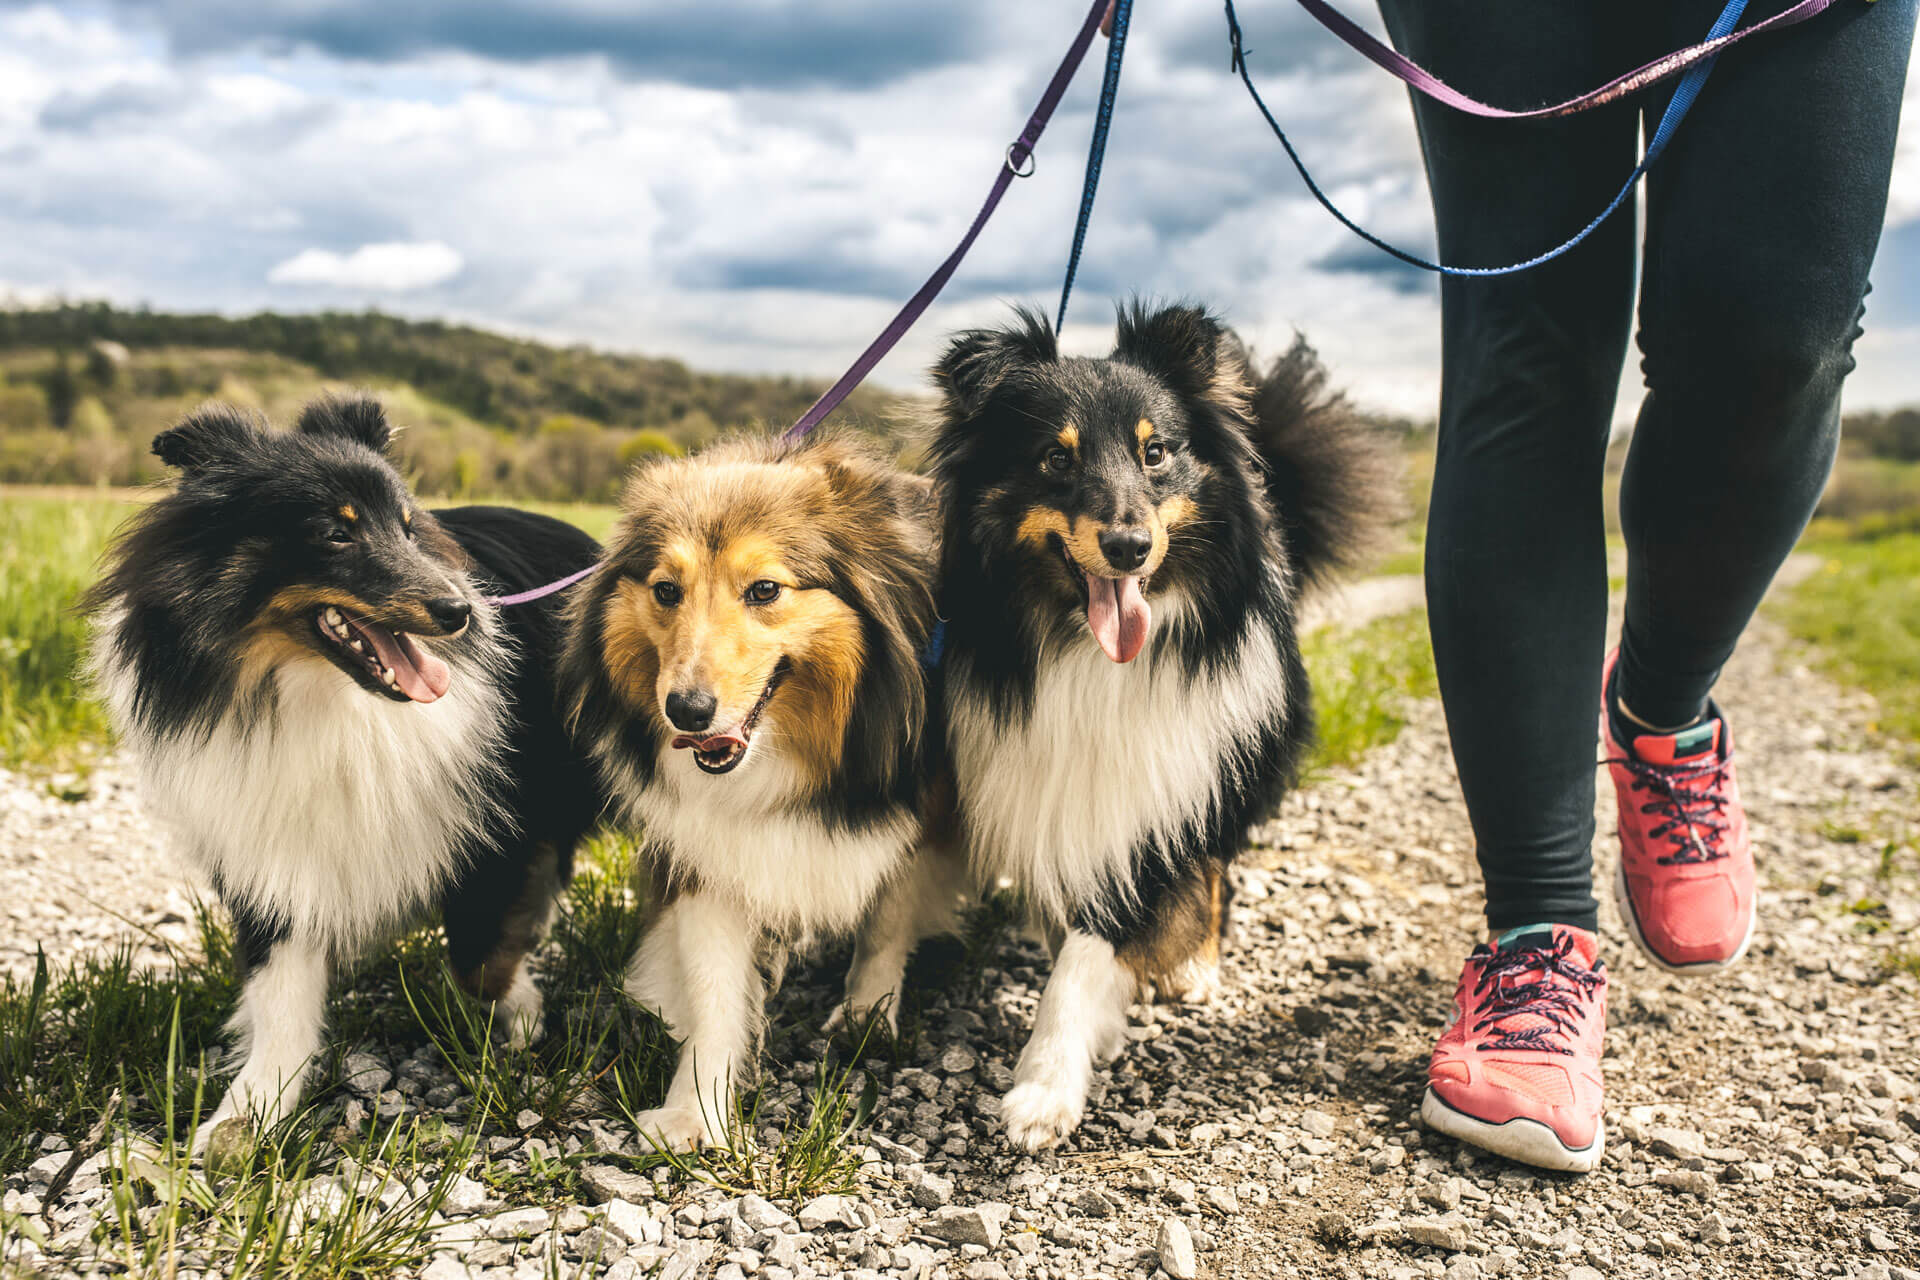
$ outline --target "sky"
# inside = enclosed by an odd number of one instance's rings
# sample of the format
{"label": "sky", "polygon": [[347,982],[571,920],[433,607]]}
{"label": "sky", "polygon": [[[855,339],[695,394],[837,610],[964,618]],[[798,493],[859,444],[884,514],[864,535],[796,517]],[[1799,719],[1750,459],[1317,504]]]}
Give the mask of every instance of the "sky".
{"label": "sky", "polygon": [[[698,5],[626,0],[122,0],[61,6],[0,0],[0,295],[27,302],[59,297],[232,313],[374,307],[413,317],[441,316],[536,338],[678,357],[700,368],[837,376],[957,241],[1085,10],[1081,0],[706,0]],[[1313,204],[1228,68],[1223,16],[1214,0],[1137,5],[1106,168],[1064,346],[1091,355],[1109,348],[1114,301],[1135,294],[1206,302],[1268,352],[1303,332],[1362,406],[1426,419],[1435,411],[1439,363],[1438,290],[1431,279],[1364,246]],[[1431,220],[1405,93],[1284,0],[1241,3],[1252,63],[1271,106],[1334,198],[1369,227],[1415,250],[1431,250]],[[1105,45],[1097,45],[1035,157],[941,300],[875,376],[893,390],[919,390],[944,332],[1000,320],[1014,302],[1053,307],[1069,244]],[[1920,76],[1907,83],[1903,140],[1849,407],[1920,403]],[[1619,415],[1629,417],[1639,389],[1630,362]],[[1346,11],[1378,30],[1370,4],[1349,0]]]}

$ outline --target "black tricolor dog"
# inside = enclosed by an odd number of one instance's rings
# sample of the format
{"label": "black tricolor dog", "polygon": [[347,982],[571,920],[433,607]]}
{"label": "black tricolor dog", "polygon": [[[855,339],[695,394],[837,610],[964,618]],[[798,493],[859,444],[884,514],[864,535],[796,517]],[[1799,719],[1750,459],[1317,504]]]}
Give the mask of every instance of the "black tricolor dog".
{"label": "black tricolor dog", "polygon": [[[1012,885],[1056,946],[1055,966],[1001,1113],[1015,1146],[1050,1147],[1080,1122],[1092,1068],[1123,1047],[1127,1004],[1145,986],[1203,1000],[1216,988],[1229,861],[1290,785],[1313,728],[1308,688],[1295,633],[1299,591],[1353,558],[1394,488],[1381,448],[1338,396],[1303,343],[1256,378],[1240,341],[1203,310],[1133,308],[1122,313],[1116,347],[1108,359],[1062,358],[1045,320],[1027,313],[1011,328],[958,335],[935,370],[945,397],[934,426],[931,465],[944,517],[941,613],[947,620],[943,694],[967,865],[944,876],[924,866],[895,893],[917,895],[919,906],[887,903],[871,919],[926,930],[957,887]],[[901,955],[901,939],[867,939],[863,954]],[[848,990],[878,989],[856,973]]]}
{"label": "black tricolor dog", "polygon": [[469,992],[497,1002],[499,1023],[522,1042],[539,1032],[542,998],[521,963],[540,939],[571,868],[574,847],[604,806],[589,766],[564,733],[551,675],[561,637],[558,600],[495,611],[483,594],[522,589],[586,567],[599,555],[594,540],[555,519],[496,507],[424,511],[385,456],[390,427],[374,399],[325,399],[306,408],[293,433],[274,432],[236,409],[210,404],[155,439],[154,453],[183,473],[176,489],[131,519],[89,600],[96,617],[91,673],[136,764],[144,800],[231,912],[246,973],[234,1023],[245,1062],[201,1136],[236,1114],[270,1125],[293,1105],[320,1044],[331,972],[434,906],[444,914],[452,971]]}

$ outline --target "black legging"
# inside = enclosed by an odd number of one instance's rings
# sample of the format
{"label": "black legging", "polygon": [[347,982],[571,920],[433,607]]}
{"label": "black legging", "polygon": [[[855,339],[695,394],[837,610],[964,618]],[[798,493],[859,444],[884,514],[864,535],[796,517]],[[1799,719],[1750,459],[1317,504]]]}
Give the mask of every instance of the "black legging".
{"label": "black legging", "polygon": [[[1594,749],[1608,601],[1601,481],[1640,257],[1642,281],[1638,337],[1647,392],[1629,452],[1620,505],[1629,561],[1621,693],[1651,723],[1680,723],[1700,704],[1816,504],[1837,448],[1839,397],[1881,227],[1916,8],[1915,0],[1846,0],[1817,19],[1726,53],[1647,183],[1644,256],[1626,209],[1565,258],[1514,277],[1444,281],[1443,385],[1425,568],[1432,635],[1444,704],[1496,931],[1538,921],[1593,927]],[[1672,86],[1639,99],[1552,123],[1483,122],[1415,97],[1443,262],[1474,266],[1517,262],[1567,238],[1605,205],[1634,163],[1640,124],[1652,131]],[[1473,97],[1514,108],[1561,100],[1706,34],[1722,0],[1381,0],[1398,47]],[[1778,12],[1786,0],[1760,0],[1746,20]]]}

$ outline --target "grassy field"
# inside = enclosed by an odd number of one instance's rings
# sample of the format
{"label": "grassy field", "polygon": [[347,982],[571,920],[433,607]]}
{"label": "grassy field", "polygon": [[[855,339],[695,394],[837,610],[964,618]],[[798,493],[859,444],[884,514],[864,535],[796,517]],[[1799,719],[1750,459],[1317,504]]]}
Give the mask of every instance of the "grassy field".
{"label": "grassy field", "polygon": [[1872,538],[1817,542],[1807,547],[1823,557],[1822,569],[1800,585],[1778,609],[1778,614],[1795,634],[1820,646],[1827,667],[1838,679],[1873,691],[1882,708],[1881,729],[1920,742],[1920,626],[1920,531]]}
{"label": "grassy field", "polygon": [[0,496],[0,765],[65,769],[83,765],[107,734],[102,712],[79,688],[78,666],[84,652],[85,624],[74,609],[80,595],[92,581],[99,554],[130,508],[114,498],[52,498]]}

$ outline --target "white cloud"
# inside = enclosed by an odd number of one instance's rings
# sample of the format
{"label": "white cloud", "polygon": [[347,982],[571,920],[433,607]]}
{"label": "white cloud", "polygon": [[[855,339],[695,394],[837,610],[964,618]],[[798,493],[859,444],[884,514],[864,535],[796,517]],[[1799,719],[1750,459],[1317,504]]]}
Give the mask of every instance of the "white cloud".
{"label": "white cloud", "polygon": [[[410,316],[441,316],[510,332],[681,358],[698,367],[836,376],[960,237],[1077,17],[1023,0],[976,0],[967,20],[985,33],[978,56],[879,83],[805,84],[747,76],[734,92],[626,74],[603,57],[515,60],[454,51],[355,61],[306,48],[209,46],[179,57],[131,5],[102,18],[0,4],[0,278],[20,288],[184,310],[339,305],[343,289]],[[1263,351],[1278,351],[1299,328],[1363,405],[1427,417],[1438,402],[1439,306],[1432,283],[1369,267],[1368,250],[1315,207],[1226,65],[1219,10],[1169,5],[1140,12],[1067,340],[1070,349],[1095,353],[1111,342],[1112,294],[1194,298],[1219,308]],[[1370,227],[1413,249],[1432,242],[1427,197],[1406,93],[1285,6],[1248,28],[1264,92],[1319,178]],[[882,385],[913,391],[950,329],[1000,321],[1010,301],[1052,306],[1071,231],[1099,73],[1097,49],[1042,141],[1035,178],[1017,184],[942,300],[876,373]],[[1876,304],[1907,338],[1863,342],[1850,406],[1920,399],[1920,361],[1912,360],[1913,291],[1887,287],[1916,269],[1908,238],[1890,235],[1882,248]],[[1920,83],[1910,84],[1892,218],[1920,217]],[[1638,392],[1631,360],[1622,413]]]}
{"label": "white cloud", "polygon": [[1920,218],[1920,74],[1911,74],[1906,85],[1899,133],[1894,162],[1887,220],[1890,227]]}
{"label": "white cloud", "polygon": [[347,255],[311,247],[277,264],[267,274],[268,283],[324,286],[382,292],[409,292],[444,283],[459,273],[464,265],[461,254],[446,244],[437,241],[421,243],[385,243],[364,245]]}

